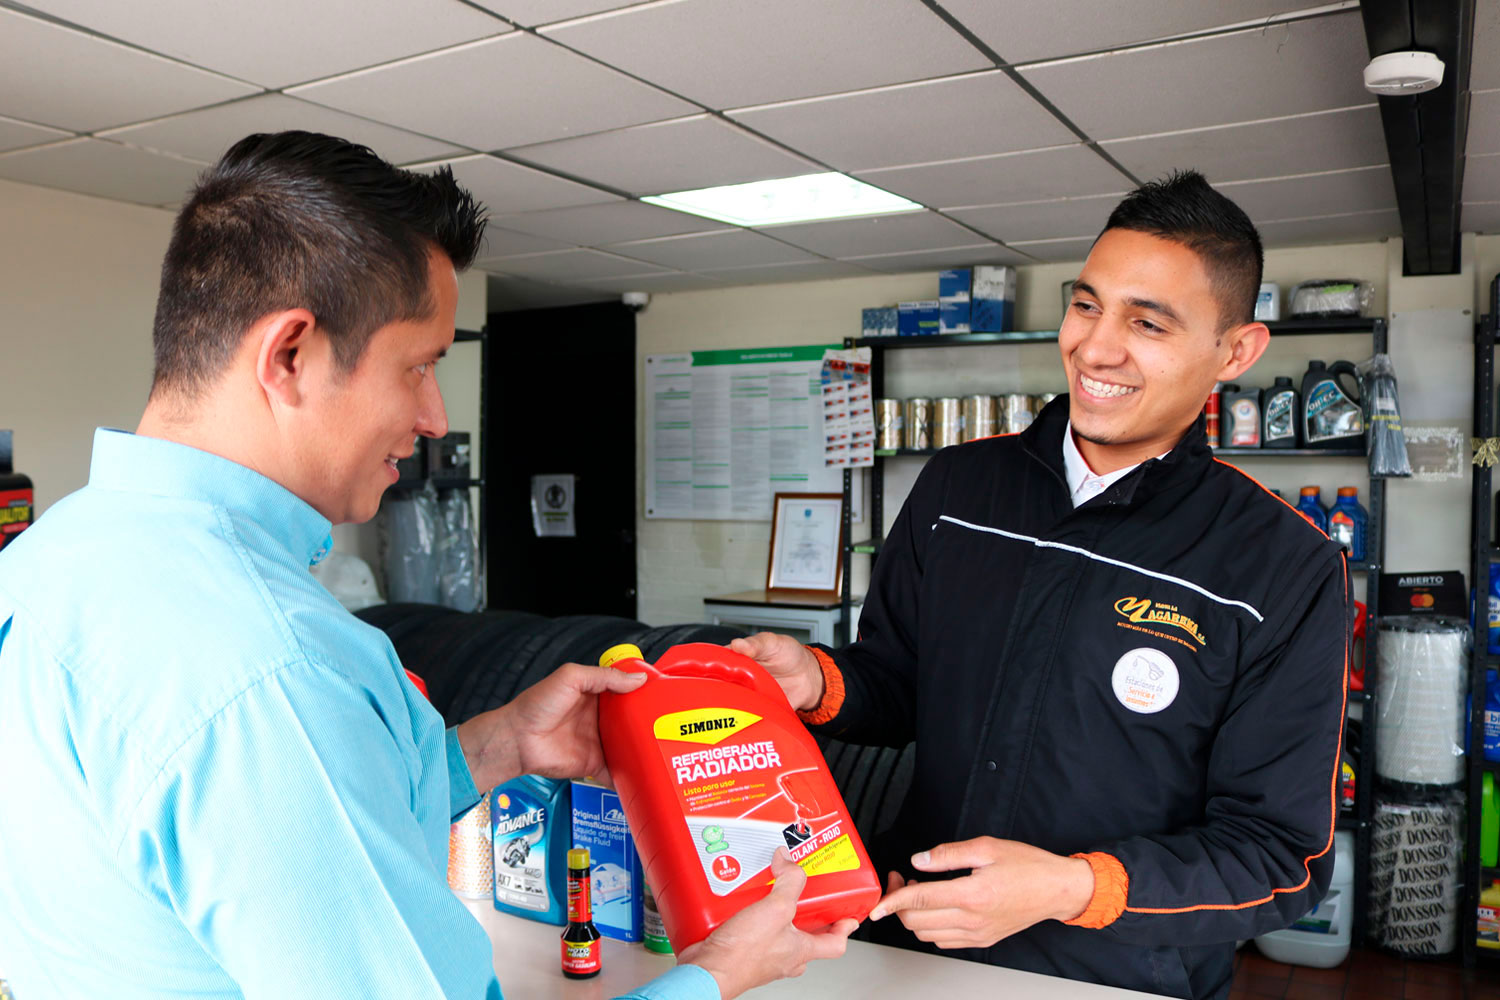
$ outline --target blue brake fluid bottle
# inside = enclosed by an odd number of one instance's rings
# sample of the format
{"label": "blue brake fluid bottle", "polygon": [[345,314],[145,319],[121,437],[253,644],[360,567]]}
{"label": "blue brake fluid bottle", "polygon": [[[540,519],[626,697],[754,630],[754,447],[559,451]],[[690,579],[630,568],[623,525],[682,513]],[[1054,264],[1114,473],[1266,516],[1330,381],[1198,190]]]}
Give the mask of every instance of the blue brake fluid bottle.
{"label": "blue brake fluid bottle", "polygon": [[1300,512],[1312,523],[1321,530],[1327,533],[1329,529],[1327,510],[1323,507],[1320,497],[1320,488],[1315,486],[1303,486],[1301,490],[1296,509]]}
{"label": "blue brake fluid bottle", "polygon": [[499,785],[490,793],[491,829],[494,857],[494,906],[497,910],[560,926],[568,922],[567,895],[567,852],[571,844],[571,815],[570,782],[525,775]]}
{"label": "blue brake fluid bottle", "polygon": [[1328,535],[1348,551],[1350,560],[1363,563],[1367,557],[1367,537],[1368,515],[1358,502],[1356,487],[1339,487],[1335,504],[1328,514]]}
{"label": "blue brake fluid bottle", "polygon": [[1483,711],[1483,757],[1490,761],[1500,761],[1500,679],[1495,670],[1486,671],[1485,696]]}

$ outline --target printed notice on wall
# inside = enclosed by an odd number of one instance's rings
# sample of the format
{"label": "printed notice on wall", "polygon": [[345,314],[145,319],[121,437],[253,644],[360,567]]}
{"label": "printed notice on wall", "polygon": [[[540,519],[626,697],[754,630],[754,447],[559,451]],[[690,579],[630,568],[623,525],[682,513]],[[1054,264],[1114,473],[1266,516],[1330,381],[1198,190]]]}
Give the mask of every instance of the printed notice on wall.
{"label": "printed notice on wall", "polygon": [[648,356],[645,363],[646,479],[645,515],[649,518],[728,520],[770,520],[775,492],[839,492],[842,488],[842,470],[825,466],[821,375],[824,351],[838,344],[800,347],[704,351]]}

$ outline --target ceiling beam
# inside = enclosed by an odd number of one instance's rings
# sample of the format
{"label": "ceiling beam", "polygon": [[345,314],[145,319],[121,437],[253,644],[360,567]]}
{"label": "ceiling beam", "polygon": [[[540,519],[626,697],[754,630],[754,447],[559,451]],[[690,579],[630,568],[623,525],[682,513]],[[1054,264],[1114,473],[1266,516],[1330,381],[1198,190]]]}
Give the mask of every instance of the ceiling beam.
{"label": "ceiling beam", "polygon": [[1445,63],[1444,83],[1426,94],[1378,98],[1404,238],[1405,272],[1410,275],[1448,274],[1460,270],[1459,238],[1462,188],[1469,105],[1469,84],[1475,0],[1363,0],[1360,7],[1371,58],[1394,51],[1417,50],[1435,53]]}

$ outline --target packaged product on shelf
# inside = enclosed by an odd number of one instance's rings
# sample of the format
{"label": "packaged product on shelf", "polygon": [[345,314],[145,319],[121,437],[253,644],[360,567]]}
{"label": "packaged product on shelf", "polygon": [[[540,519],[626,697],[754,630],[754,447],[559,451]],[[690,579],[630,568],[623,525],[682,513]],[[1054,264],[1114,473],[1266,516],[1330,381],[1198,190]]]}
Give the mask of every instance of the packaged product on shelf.
{"label": "packaged product on shelf", "polygon": [[1260,447],[1261,441],[1260,389],[1242,389],[1236,384],[1230,383],[1223,387],[1221,403],[1221,445],[1233,447]]}
{"label": "packaged product on shelf", "polygon": [[1500,655],[1500,563],[1490,562],[1489,569],[1488,600],[1486,629],[1487,637],[1487,653]]}
{"label": "packaged product on shelf", "polygon": [[1011,332],[1014,317],[1016,286],[1016,269],[1008,266],[979,265],[972,269],[970,329],[976,332]]}
{"label": "packaged product on shelf", "polygon": [[1277,376],[1272,386],[1262,391],[1261,402],[1262,429],[1261,446],[1265,448],[1296,448],[1298,439],[1298,394],[1289,377]]}
{"label": "packaged product on shelf", "polygon": [[1388,354],[1378,354],[1357,366],[1363,384],[1361,390],[1365,408],[1366,424],[1368,428],[1370,476],[1377,478],[1410,477],[1413,473],[1400,415],[1396,375]]}
{"label": "packaged product on shelf", "polygon": [[1308,521],[1327,534],[1328,528],[1327,509],[1322,505],[1320,488],[1316,486],[1303,486],[1300,491],[1299,499],[1296,508]]}
{"label": "packaged product on shelf", "polygon": [[1323,279],[1298,283],[1289,294],[1289,312],[1293,319],[1310,318],[1357,317],[1362,315],[1370,308],[1373,297],[1373,288],[1370,283],[1351,279]]}
{"label": "packaged product on shelf", "polygon": [[863,308],[862,313],[861,336],[868,338],[873,337],[898,336],[898,311],[896,307]]}
{"label": "packaged product on shelf", "polygon": [[898,332],[900,336],[938,335],[940,324],[940,303],[936,300],[922,300],[924,301],[903,302],[898,305]]}
{"label": "packaged product on shelf", "polygon": [[1489,949],[1500,950],[1500,879],[1481,892],[1477,918],[1477,932],[1476,945]]}
{"label": "packaged product on shelf", "polygon": [[1366,544],[1368,521],[1368,514],[1358,502],[1357,487],[1339,487],[1336,502],[1328,514],[1328,533],[1333,540],[1344,546],[1350,559],[1356,562],[1365,562],[1367,549]]}
{"label": "packaged product on shelf", "polygon": [[1215,383],[1212,390],[1205,403],[1204,411],[1206,436],[1210,448],[1216,449],[1220,447],[1221,439],[1222,413],[1221,414],[1223,387],[1222,383]]}
{"label": "packaged product on shelf", "polygon": [[1254,313],[1254,319],[1259,322],[1278,321],[1281,317],[1280,289],[1278,284],[1273,282],[1263,282],[1259,288]]}
{"label": "packaged product on shelf", "polygon": [[971,329],[971,270],[966,268],[942,270],[939,274],[939,334],[969,333]]}
{"label": "packaged product on shelf", "polygon": [[1482,735],[1483,741],[1482,754],[1485,760],[1500,761],[1500,677],[1494,669],[1486,671],[1485,690],[1484,694]]}
{"label": "packaged product on shelf", "polygon": [[1302,391],[1301,437],[1307,448],[1334,448],[1357,447],[1364,444],[1364,423],[1360,396],[1349,393],[1339,380],[1342,374],[1357,382],[1357,371],[1350,361],[1336,361],[1331,367],[1320,360],[1312,360],[1303,378]]}

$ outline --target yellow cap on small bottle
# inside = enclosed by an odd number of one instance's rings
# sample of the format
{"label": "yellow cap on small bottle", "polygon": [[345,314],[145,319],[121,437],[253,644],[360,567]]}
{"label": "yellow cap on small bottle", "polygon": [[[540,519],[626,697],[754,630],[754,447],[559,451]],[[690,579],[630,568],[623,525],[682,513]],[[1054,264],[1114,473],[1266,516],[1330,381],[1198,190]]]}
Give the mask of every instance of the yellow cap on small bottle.
{"label": "yellow cap on small bottle", "polygon": [[600,667],[611,667],[624,660],[628,659],[643,660],[643,654],[640,648],[633,644],[626,643],[614,646],[605,651],[600,658]]}
{"label": "yellow cap on small bottle", "polygon": [[568,850],[567,855],[568,867],[575,869],[581,869],[588,868],[590,864],[590,856],[588,848],[573,848]]}

